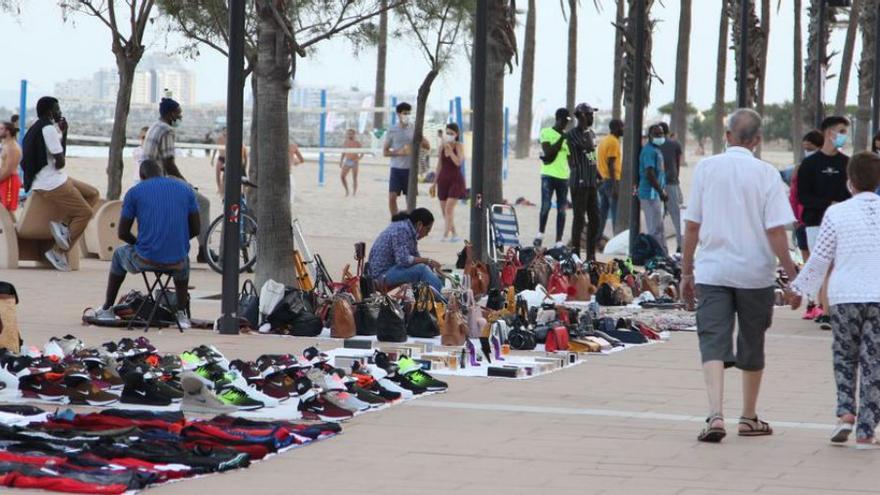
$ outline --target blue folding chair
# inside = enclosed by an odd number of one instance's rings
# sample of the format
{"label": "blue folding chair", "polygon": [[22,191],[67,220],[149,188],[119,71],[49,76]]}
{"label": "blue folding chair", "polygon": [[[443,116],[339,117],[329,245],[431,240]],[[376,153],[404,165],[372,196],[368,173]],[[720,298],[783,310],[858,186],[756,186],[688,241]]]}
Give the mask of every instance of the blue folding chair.
{"label": "blue folding chair", "polygon": [[492,204],[487,211],[488,236],[489,240],[488,244],[489,256],[493,261],[496,261],[510,248],[520,249],[521,245],[519,238],[519,229],[517,215],[514,207],[509,205],[501,204]]}

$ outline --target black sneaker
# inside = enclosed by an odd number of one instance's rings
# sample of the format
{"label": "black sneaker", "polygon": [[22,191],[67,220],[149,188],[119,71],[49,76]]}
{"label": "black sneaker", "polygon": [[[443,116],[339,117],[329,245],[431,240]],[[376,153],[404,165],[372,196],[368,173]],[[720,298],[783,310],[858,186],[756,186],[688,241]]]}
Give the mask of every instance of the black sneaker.
{"label": "black sneaker", "polygon": [[143,375],[135,372],[131,372],[124,376],[125,385],[120,398],[120,403],[131,404],[161,406],[169,406],[175,398],[179,399],[182,395],[178,397],[172,397],[168,392],[168,388],[157,385],[157,381],[145,379]]}
{"label": "black sneaker", "polygon": [[329,401],[325,400],[314,388],[311,380],[306,377],[302,377],[296,380],[295,388],[299,397],[299,409],[302,414],[304,419],[319,419],[323,421],[341,421],[353,418],[353,412],[335,405]]}

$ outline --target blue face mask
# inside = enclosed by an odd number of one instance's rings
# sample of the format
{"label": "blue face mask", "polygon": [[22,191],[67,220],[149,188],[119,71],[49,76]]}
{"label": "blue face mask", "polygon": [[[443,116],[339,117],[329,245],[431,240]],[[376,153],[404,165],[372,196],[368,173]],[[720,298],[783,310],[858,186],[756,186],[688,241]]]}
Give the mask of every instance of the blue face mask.
{"label": "blue face mask", "polygon": [[839,133],[835,136],[834,143],[835,147],[837,148],[841,148],[846,144],[848,139],[848,134]]}
{"label": "blue face mask", "polygon": [[665,137],[660,137],[658,138],[652,138],[652,143],[657,146],[662,146],[666,141]]}

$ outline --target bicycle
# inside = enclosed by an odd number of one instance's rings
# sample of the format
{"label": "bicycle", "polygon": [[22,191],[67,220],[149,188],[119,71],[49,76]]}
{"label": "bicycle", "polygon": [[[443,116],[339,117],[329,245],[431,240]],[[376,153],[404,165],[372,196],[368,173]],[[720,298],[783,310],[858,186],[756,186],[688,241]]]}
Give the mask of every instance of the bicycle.
{"label": "bicycle", "polygon": [[[239,273],[252,272],[257,259],[257,220],[251,215],[244,193],[240,200],[239,223],[239,244],[240,262]],[[207,262],[211,269],[217,273],[222,273],[223,251],[223,236],[224,216],[222,214],[213,220],[207,232],[206,247]],[[256,188],[256,185],[243,176],[242,185],[249,188]]]}

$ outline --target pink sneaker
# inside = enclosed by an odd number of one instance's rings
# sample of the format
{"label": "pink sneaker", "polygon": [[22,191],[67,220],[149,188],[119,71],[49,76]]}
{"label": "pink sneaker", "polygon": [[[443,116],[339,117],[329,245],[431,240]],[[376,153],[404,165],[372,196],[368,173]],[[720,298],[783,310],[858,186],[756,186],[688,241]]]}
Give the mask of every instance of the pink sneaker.
{"label": "pink sneaker", "polygon": [[813,320],[817,317],[816,312],[816,311],[821,309],[819,307],[814,305],[809,305],[811,306],[808,306],[802,318],[802,319],[807,320]]}

